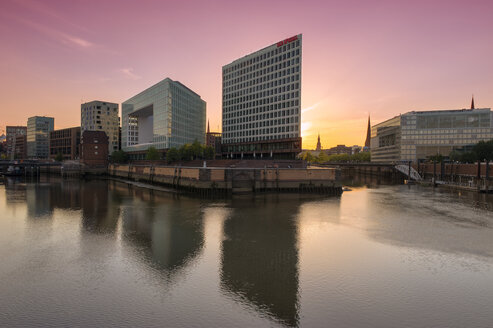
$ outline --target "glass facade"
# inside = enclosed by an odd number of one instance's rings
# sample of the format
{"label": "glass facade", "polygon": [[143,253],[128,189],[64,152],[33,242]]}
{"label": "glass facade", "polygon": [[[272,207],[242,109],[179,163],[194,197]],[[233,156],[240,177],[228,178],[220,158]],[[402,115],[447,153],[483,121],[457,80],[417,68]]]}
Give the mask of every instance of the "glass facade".
{"label": "glass facade", "polygon": [[126,101],[122,105],[122,150],[127,151],[143,151],[152,146],[158,149],[168,149],[172,147],[179,147],[184,144],[191,143],[196,140],[205,144],[206,108],[206,104],[200,96],[179,82],[167,78]]}
{"label": "glass facade", "polygon": [[[451,151],[468,149],[480,141],[493,139],[493,114],[489,108],[482,109],[471,109],[410,112],[372,127],[372,140],[371,145],[372,161],[379,162],[390,161],[389,156],[383,155],[392,148],[393,154],[392,159],[403,161],[419,161],[438,154],[447,157]],[[386,127],[393,127],[393,133],[386,133]],[[395,138],[394,144],[390,140],[392,134]]]}
{"label": "glass facade", "polygon": [[27,126],[27,157],[34,159],[49,159],[49,136],[50,132],[54,130],[54,118],[50,117],[45,117],[36,116],[28,118]]}

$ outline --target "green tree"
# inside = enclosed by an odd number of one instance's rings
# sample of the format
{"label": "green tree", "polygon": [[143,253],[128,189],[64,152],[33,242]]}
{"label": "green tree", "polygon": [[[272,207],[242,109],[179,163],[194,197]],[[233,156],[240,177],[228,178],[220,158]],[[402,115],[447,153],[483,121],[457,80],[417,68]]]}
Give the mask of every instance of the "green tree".
{"label": "green tree", "polygon": [[159,160],[160,158],[160,154],[156,148],[152,146],[148,148],[146,154],[146,160]]}
{"label": "green tree", "polygon": [[323,163],[328,161],[329,157],[325,152],[321,151],[320,152],[318,156],[317,155],[316,161],[319,163]]}
{"label": "green tree", "polygon": [[181,160],[188,161],[193,159],[193,153],[192,148],[190,144],[183,144],[178,150],[180,157]]}
{"label": "green tree", "polygon": [[62,153],[58,152],[56,156],[55,157],[55,161],[60,162],[64,161],[63,160],[63,156]]}
{"label": "green tree", "polygon": [[203,153],[204,147],[196,140],[192,143],[191,148],[192,158],[194,159],[198,159],[203,158]]}
{"label": "green tree", "polygon": [[203,154],[204,152],[204,159],[206,159],[210,160],[215,158],[215,149],[211,146],[206,146],[204,149]]}
{"label": "green tree", "polygon": [[181,158],[178,149],[174,147],[172,147],[167,151],[166,155],[166,159],[168,163],[179,161]]}
{"label": "green tree", "polygon": [[110,157],[111,162],[116,163],[126,163],[128,160],[128,154],[121,150],[119,150],[113,152]]}
{"label": "green tree", "polygon": [[480,161],[486,160],[489,161],[493,159],[493,140],[488,140],[490,141],[481,141],[474,146],[473,150],[476,155],[476,159]]}

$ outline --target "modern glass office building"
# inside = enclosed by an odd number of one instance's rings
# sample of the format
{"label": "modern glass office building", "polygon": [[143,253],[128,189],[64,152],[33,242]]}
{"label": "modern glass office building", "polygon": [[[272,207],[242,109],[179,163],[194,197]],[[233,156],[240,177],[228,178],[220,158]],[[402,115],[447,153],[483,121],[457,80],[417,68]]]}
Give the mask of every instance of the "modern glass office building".
{"label": "modern glass office building", "polygon": [[27,154],[28,158],[35,159],[49,159],[49,138],[50,132],[54,130],[54,118],[50,117],[45,117],[35,116],[28,118],[27,124]]}
{"label": "modern glass office building", "polygon": [[192,143],[196,140],[201,143],[205,143],[206,111],[206,102],[202,100],[200,96],[181,83],[167,78],[122,103],[122,149],[127,152],[143,152],[152,146],[159,150],[168,149],[172,147],[179,147],[187,143]]}
{"label": "modern glass office building", "polygon": [[302,35],[299,34],[269,46],[258,51],[236,60],[222,68],[223,91],[222,108],[222,139],[223,157],[232,158],[246,157],[267,158],[273,157],[280,158],[295,158],[301,151],[301,83],[302,47]]}
{"label": "modern glass office building", "polygon": [[393,118],[373,126],[371,130],[371,144],[372,162],[383,162],[387,163],[403,161],[410,161],[417,162],[438,154],[446,157],[454,150],[467,150],[480,141],[493,139],[493,114],[489,108],[480,109],[439,110],[431,111],[412,111]]}

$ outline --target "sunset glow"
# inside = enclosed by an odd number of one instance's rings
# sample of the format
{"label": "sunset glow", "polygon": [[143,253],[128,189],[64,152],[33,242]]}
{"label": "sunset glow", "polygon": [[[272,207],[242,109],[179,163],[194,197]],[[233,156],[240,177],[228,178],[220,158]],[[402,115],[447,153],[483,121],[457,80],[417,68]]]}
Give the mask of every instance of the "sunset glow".
{"label": "sunset glow", "polygon": [[467,108],[473,93],[477,107],[491,107],[493,103],[493,45],[491,41],[493,1],[248,1],[65,1],[3,0],[0,5],[0,42],[2,46],[0,65],[1,110],[0,129],[3,133],[5,125],[25,125],[29,116],[44,115],[55,117],[55,128],[62,128],[80,125],[80,103],[97,99],[120,103],[166,77],[182,82],[198,93],[207,103],[207,114],[212,131],[221,130],[221,68],[235,59],[296,34],[303,33],[302,116],[303,148],[314,148],[320,132],[323,149],[340,144],[361,145],[365,142],[368,114],[373,124],[411,110],[423,110]]}

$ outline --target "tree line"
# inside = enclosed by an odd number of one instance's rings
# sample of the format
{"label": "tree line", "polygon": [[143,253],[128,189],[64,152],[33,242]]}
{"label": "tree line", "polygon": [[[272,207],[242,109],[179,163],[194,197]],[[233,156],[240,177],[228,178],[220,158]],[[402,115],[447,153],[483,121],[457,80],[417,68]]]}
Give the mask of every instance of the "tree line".
{"label": "tree line", "polygon": [[352,155],[346,154],[337,154],[329,155],[322,151],[316,156],[309,151],[302,154],[301,159],[313,163],[337,162],[371,162],[371,152],[360,152]]}
{"label": "tree line", "polygon": [[[215,151],[213,147],[203,145],[196,140],[191,144],[185,144],[178,148],[172,147],[166,152],[165,157],[153,146],[149,147],[146,152],[145,160],[165,160],[169,163],[180,161],[187,161],[200,159],[201,160],[207,160],[214,159],[215,155]],[[111,162],[116,163],[127,163],[129,159],[128,154],[121,150],[112,153],[110,159]]]}

